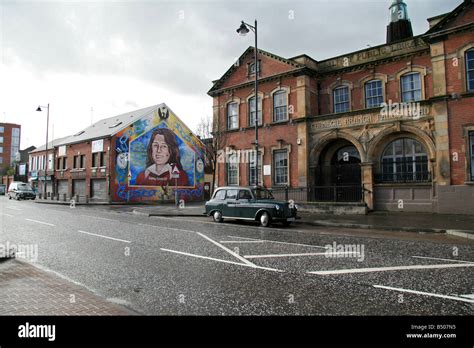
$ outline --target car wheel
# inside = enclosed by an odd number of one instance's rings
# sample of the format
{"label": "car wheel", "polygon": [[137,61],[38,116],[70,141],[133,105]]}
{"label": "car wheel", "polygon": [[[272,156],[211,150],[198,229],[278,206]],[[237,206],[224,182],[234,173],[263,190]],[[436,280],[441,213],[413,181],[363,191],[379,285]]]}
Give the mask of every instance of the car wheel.
{"label": "car wheel", "polygon": [[220,211],[215,211],[213,214],[213,218],[214,222],[218,222],[219,223],[223,221],[222,215]]}
{"label": "car wheel", "polygon": [[260,223],[262,227],[266,227],[270,226],[270,219],[271,221],[269,214],[267,212],[263,212],[260,216]]}

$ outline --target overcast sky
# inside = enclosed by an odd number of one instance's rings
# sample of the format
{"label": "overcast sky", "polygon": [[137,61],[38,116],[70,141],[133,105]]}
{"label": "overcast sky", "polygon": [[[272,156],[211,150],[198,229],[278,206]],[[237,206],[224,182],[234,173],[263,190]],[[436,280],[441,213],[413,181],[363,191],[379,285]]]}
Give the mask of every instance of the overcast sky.
{"label": "overcast sky", "polygon": [[[205,0],[169,1],[159,0],[137,1],[20,1],[0,0],[0,121],[22,124],[21,149],[32,145],[39,146],[45,143],[46,113],[35,112],[37,106],[50,104],[50,139],[72,134],[103,118],[164,102],[194,131],[201,118],[212,114],[212,99],[206,94],[211,86],[211,81],[220,78],[233,62],[246,48],[254,43],[254,36],[239,37],[235,31],[241,20],[253,23],[254,18],[258,20],[260,48],[287,58],[304,53],[318,60],[324,59],[384,43],[388,21],[388,10],[391,0],[265,0],[239,1]],[[426,18],[451,11],[463,0],[406,0],[415,36],[428,30]]]}

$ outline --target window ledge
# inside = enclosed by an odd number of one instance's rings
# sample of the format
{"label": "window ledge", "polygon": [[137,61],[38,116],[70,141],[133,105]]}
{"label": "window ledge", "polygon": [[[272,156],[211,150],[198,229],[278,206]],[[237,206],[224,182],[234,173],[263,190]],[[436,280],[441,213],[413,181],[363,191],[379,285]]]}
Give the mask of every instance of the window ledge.
{"label": "window ledge", "polygon": [[280,121],[274,121],[269,124],[271,125],[279,125],[288,123],[291,121],[288,119]]}
{"label": "window ledge", "polygon": [[474,185],[474,181],[467,181],[463,184],[468,185]]}

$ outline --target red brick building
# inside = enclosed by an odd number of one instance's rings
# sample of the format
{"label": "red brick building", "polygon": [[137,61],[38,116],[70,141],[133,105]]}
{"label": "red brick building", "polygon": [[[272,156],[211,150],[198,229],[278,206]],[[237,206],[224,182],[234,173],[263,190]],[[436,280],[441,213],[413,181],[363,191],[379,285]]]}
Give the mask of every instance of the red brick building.
{"label": "red brick building", "polygon": [[0,173],[5,174],[6,169],[9,167],[13,167],[14,162],[16,161],[16,157],[20,150],[21,126],[17,124],[5,123],[0,123]]}
{"label": "red brick building", "polygon": [[45,177],[45,163],[46,159],[44,146],[30,153],[30,181],[39,180],[39,187],[46,177],[49,197],[60,200],[74,199],[80,203],[91,201],[126,203],[131,202],[174,200],[175,196],[186,201],[204,200],[204,145],[174,113],[163,103],[101,120],[71,136],[56,140],[47,146],[51,149],[48,156],[48,170]]}
{"label": "red brick building", "polygon": [[474,206],[474,8],[472,0],[465,0],[450,13],[428,19],[430,29],[422,35],[413,36],[406,6],[401,0],[395,0],[390,7],[391,19],[387,29],[387,43],[325,60],[317,61],[306,55],[286,59],[262,50],[258,52],[259,67],[254,69],[253,47],[248,48],[220,79],[215,82],[208,93],[213,99],[215,132],[222,138],[223,160],[218,169],[219,185],[248,185],[252,183],[253,161],[234,161],[236,155],[252,149],[255,136],[253,124],[254,98],[253,82],[256,69],[259,77],[259,108],[264,116],[259,130],[259,148],[264,166],[260,170],[265,186],[274,188],[289,187],[289,197],[302,201],[327,202],[363,202],[369,209],[432,212],[472,213]]}

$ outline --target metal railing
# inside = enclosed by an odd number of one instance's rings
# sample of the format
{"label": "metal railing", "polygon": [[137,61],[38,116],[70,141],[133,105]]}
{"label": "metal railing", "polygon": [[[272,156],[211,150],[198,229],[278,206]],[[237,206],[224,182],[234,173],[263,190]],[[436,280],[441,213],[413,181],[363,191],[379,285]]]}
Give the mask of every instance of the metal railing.
{"label": "metal railing", "polygon": [[420,160],[403,159],[395,161],[386,161],[376,164],[376,172],[374,175],[374,179],[376,183],[416,183],[431,182],[432,179],[430,171],[428,169],[428,160]]}
{"label": "metal railing", "polygon": [[312,186],[295,188],[285,187],[274,187],[270,189],[275,199],[284,200],[292,200],[296,202],[364,202],[364,190],[362,185],[330,185],[328,186]]}

